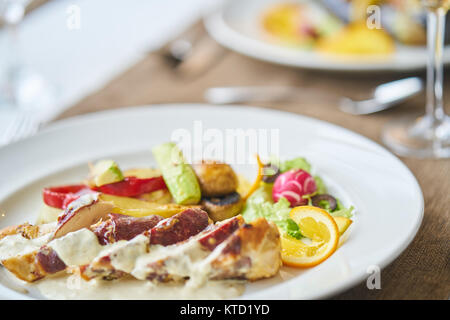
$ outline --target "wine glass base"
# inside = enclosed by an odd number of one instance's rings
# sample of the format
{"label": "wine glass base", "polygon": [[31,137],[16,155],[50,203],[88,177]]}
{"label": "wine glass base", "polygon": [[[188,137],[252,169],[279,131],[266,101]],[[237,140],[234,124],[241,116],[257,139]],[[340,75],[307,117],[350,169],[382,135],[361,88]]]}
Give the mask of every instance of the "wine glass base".
{"label": "wine glass base", "polygon": [[382,132],[382,140],[392,151],[398,155],[403,156],[421,158],[450,158],[450,119],[447,115],[442,120],[436,121],[426,116],[422,117],[407,117],[397,120],[392,121],[386,125]]}

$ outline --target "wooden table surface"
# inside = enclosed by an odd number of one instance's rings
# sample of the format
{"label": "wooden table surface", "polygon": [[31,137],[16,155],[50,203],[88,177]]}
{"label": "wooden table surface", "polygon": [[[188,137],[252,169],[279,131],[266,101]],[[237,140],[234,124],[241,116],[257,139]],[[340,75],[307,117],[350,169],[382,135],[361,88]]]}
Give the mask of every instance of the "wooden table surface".
{"label": "wooden table surface", "polygon": [[[338,95],[361,97],[368,93],[373,86],[382,82],[404,76],[397,74],[375,74],[331,73],[307,71],[274,65],[254,60],[221,48],[206,37],[204,42],[209,44],[209,50],[216,52],[210,66],[201,72],[192,67],[196,62],[187,64],[189,68],[173,68],[159,52],[150,53],[138,63],[97,92],[85,98],[61,115],[60,118],[96,111],[148,104],[182,102],[205,102],[203,95],[206,88],[213,86],[263,85],[287,85],[313,89]],[[390,265],[381,271],[381,290],[368,290],[365,282],[333,298],[338,299],[449,299],[450,289],[450,160],[424,160],[401,158],[418,179],[425,198],[425,213],[421,228],[410,246]],[[389,120],[414,112],[423,112],[424,97],[420,96],[393,109],[366,116],[355,116],[342,113],[337,108],[336,103],[325,95],[308,95],[307,98],[289,102],[265,103],[251,103],[255,105],[288,111],[324,120],[352,130],[380,143],[380,133],[383,126]],[[450,115],[450,72],[447,71],[446,91],[447,111]],[[194,28],[203,28],[198,25]],[[203,57],[197,60],[207,59]]]}

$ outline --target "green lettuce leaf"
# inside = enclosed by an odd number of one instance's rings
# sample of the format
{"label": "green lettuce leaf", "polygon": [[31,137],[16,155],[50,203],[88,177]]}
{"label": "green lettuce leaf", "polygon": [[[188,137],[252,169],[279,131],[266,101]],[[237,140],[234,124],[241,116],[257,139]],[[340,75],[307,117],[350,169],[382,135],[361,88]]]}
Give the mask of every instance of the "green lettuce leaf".
{"label": "green lettuce leaf", "polygon": [[353,212],[354,208],[355,207],[351,206],[348,208],[344,207],[344,206],[340,200],[336,198],[337,204],[336,209],[331,212],[329,210],[330,215],[335,216],[339,216],[348,218],[352,218],[353,216]]}
{"label": "green lettuce leaf", "polygon": [[309,173],[311,170],[311,165],[305,158],[299,157],[296,158],[280,162],[280,167],[279,167],[281,172],[285,172],[294,169],[301,169]]}
{"label": "green lettuce leaf", "polygon": [[315,181],[316,185],[317,188],[315,193],[318,194],[326,194],[327,192],[327,188],[324,182],[320,177],[316,175],[316,176],[313,177]]}
{"label": "green lettuce leaf", "polygon": [[257,189],[247,200],[242,213],[243,218],[248,222],[250,222],[258,218],[263,217],[270,221],[274,222],[282,232],[297,239],[304,237],[301,234],[298,225],[288,216],[291,210],[289,201],[283,197],[277,202],[273,204],[272,197],[272,185],[270,184],[262,183],[260,188]]}

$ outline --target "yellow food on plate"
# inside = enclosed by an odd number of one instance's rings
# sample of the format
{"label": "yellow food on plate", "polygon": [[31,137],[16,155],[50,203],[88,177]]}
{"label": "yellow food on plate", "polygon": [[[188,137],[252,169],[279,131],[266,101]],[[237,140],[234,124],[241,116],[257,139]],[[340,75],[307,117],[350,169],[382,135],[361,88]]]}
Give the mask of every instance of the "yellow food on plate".
{"label": "yellow food on plate", "polygon": [[384,29],[369,29],[365,22],[355,22],[357,23],[350,24],[341,30],[327,37],[322,38],[318,41],[316,49],[321,52],[329,54],[348,55],[388,55],[394,52],[395,48],[395,44],[393,39]]}
{"label": "yellow food on plate", "polygon": [[123,175],[127,177],[132,176],[142,179],[144,179],[156,177],[161,176],[161,171],[157,169],[149,168],[133,168],[135,169],[130,169],[123,171]]}
{"label": "yellow food on plate", "polygon": [[116,196],[104,194],[99,195],[99,200],[113,204],[114,208],[113,207],[112,213],[127,215],[135,217],[142,217],[152,215],[158,215],[167,218],[173,215],[192,207],[200,207],[198,206],[192,206],[180,205],[172,203],[167,204],[163,204],[152,202],[145,201],[133,198]]}
{"label": "yellow food on plate", "polygon": [[299,225],[300,231],[307,239],[298,240],[289,236],[285,235],[281,237],[282,247],[282,260],[285,265],[296,267],[311,267],[317,265],[325,260],[334,253],[338,246],[340,237],[339,230],[334,218],[324,210],[313,206],[300,206],[292,209],[289,216]]}
{"label": "yellow food on plate", "polygon": [[300,31],[300,21],[301,17],[300,12],[301,7],[297,4],[289,3],[282,3],[272,7],[265,12],[262,20],[264,29],[270,34],[276,37],[281,41],[291,44],[299,44],[307,40],[305,37],[301,37]]}
{"label": "yellow food on plate", "polygon": [[348,237],[348,233],[345,233],[353,222],[351,219],[344,217],[333,217],[338,227],[339,232],[340,236],[338,246],[339,248],[345,242]]}
{"label": "yellow food on plate", "polygon": [[237,175],[238,179],[238,186],[236,191],[243,197],[247,195],[252,186],[252,183],[244,176],[239,174]]}
{"label": "yellow food on plate", "polygon": [[143,194],[137,197],[136,198],[140,200],[162,204],[164,204],[173,203],[173,199],[170,193],[167,189],[162,189],[164,190],[159,190],[148,193]]}
{"label": "yellow food on plate", "polygon": [[342,236],[348,228],[352,223],[353,222],[351,219],[344,217],[333,217],[337,225],[339,232],[340,235]]}

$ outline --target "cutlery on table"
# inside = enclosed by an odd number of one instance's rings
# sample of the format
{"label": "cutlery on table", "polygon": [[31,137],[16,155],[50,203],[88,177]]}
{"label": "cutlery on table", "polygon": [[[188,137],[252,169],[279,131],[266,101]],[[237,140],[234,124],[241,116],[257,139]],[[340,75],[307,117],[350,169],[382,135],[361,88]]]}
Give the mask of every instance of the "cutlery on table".
{"label": "cutlery on table", "polygon": [[[217,104],[226,104],[246,102],[268,102],[293,101],[306,98],[306,97],[315,98],[321,92],[316,89],[303,88],[287,86],[233,86],[231,87],[213,87],[206,90],[204,96],[205,100],[210,103]],[[329,97],[322,94],[320,98]]]}
{"label": "cutlery on table", "polygon": [[165,61],[171,66],[175,68],[181,63],[189,56],[193,49],[195,43],[201,36],[199,28],[193,28],[191,29],[172,40],[167,43],[161,48],[157,51],[165,58]]}
{"label": "cutlery on table", "polygon": [[215,62],[220,59],[225,52],[225,49],[218,44],[206,34],[203,30],[198,27],[195,27],[171,41],[161,48],[159,51],[172,68],[181,74],[190,75],[194,75],[202,73]]}
{"label": "cutlery on table", "polygon": [[210,88],[205,91],[204,97],[207,102],[215,104],[227,104],[247,102],[268,102],[293,101],[306,98],[311,99],[332,100],[338,104],[341,111],[357,115],[368,114],[373,113],[387,109],[420,93],[423,89],[423,83],[421,79],[417,77],[412,77],[381,84],[375,88],[372,98],[365,100],[356,100],[346,97],[340,97],[317,89],[303,88],[284,86],[247,86],[225,87],[216,87]]}
{"label": "cutlery on table", "polygon": [[418,77],[412,77],[381,84],[374,89],[372,98],[365,100],[354,100],[347,97],[341,98],[339,104],[340,110],[344,112],[356,115],[361,115],[375,113],[392,107],[420,93],[423,89],[423,81]]}

